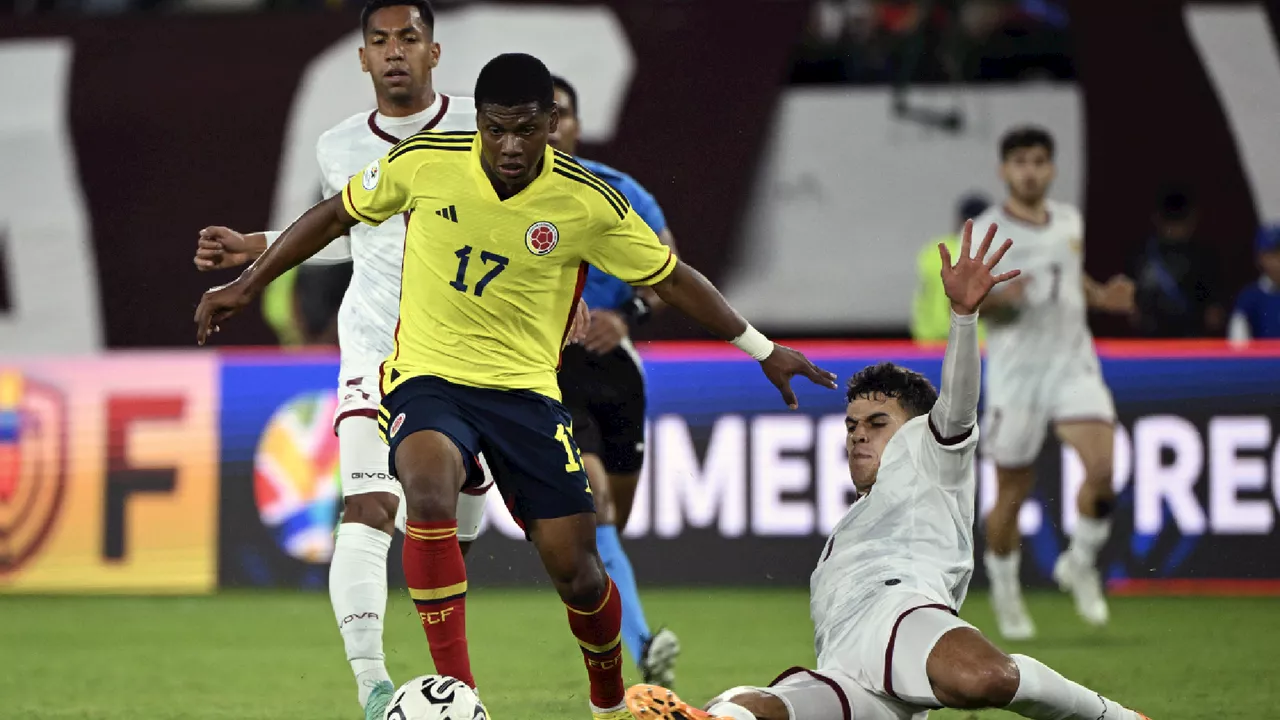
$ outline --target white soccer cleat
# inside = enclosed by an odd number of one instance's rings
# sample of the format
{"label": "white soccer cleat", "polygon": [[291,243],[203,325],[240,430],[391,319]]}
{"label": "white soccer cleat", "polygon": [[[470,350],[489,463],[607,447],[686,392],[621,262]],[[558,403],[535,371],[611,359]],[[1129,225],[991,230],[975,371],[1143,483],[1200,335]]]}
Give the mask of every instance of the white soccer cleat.
{"label": "white soccer cleat", "polygon": [[1020,589],[1016,585],[1011,588],[992,585],[991,602],[996,618],[998,630],[1004,639],[1014,641],[1023,641],[1033,639],[1036,634],[1036,628],[1026,608]]}
{"label": "white soccer cleat", "polygon": [[659,629],[645,644],[642,650],[639,668],[646,683],[668,688],[674,685],[676,660],[681,651],[677,636],[670,630],[664,627]]}
{"label": "white soccer cleat", "polygon": [[1099,571],[1094,567],[1086,565],[1069,553],[1063,553],[1055,564],[1053,576],[1062,591],[1072,593],[1078,615],[1088,624],[1097,627],[1106,625],[1109,619],[1109,608],[1103,591]]}

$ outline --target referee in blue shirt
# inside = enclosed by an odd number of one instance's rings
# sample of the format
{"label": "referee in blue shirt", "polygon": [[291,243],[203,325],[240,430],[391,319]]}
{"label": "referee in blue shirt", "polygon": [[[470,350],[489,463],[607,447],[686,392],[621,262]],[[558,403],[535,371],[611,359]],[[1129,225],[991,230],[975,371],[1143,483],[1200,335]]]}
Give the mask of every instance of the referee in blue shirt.
{"label": "referee in blue shirt", "polygon": [[[646,682],[670,687],[674,680],[674,664],[680,648],[676,636],[667,628],[651,634],[645,618],[631,564],[620,543],[619,534],[630,514],[644,457],[645,390],[642,363],[629,338],[630,327],[645,320],[650,312],[650,303],[626,283],[591,266],[582,295],[592,313],[589,333],[582,345],[571,345],[563,351],[559,382],[564,404],[573,417],[573,434],[583,458],[597,508],[597,544],[600,555],[622,598],[622,639]],[[630,176],[601,163],[577,157],[579,162],[625,196],[633,209],[668,246],[675,247],[664,214],[652,195]],[[578,97],[572,85],[562,78],[554,76],[555,98],[559,111],[558,129],[549,142],[563,152],[575,155],[580,130],[577,113]]]}
{"label": "referee in blue shirt", "polygon": [[1258,280],[1243,289],[1238,297],[1229,325],[1228,334],[1231,340],[1239,342],[1255,338],[1280,339],[1280,224],[1262,225],[1255,238],[1255,248],[1258,264],[1262,274]]}

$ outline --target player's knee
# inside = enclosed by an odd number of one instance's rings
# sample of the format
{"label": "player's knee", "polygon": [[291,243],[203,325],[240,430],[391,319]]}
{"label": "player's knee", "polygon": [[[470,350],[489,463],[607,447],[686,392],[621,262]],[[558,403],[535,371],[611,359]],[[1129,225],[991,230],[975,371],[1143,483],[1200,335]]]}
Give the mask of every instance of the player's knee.
{"label": "player's knee", "polygon": [[399,500],[395,494],[383,492],[375,492],[349,496],[344,499],[342,522],[361,524],[391,534],[394,530],[394,526]]}
{"label": "player's knee", "polygon": [[1019,679],[1018,669],[1011,657],[987,660],[968,665],[955,671],[949,681],[935,688],[939,700],[950,707],[965,708],[1005,707],[1012,701],[1018,689]]}
{"label": "player's knee", "polygon": [[557,568],[548,568],[553,582],[563,602],[574,607],[585,607],[597,605],[603,599],[608,587],[608,577],[598,557],[593,555],[585,557],[583,562],[566,563]]}

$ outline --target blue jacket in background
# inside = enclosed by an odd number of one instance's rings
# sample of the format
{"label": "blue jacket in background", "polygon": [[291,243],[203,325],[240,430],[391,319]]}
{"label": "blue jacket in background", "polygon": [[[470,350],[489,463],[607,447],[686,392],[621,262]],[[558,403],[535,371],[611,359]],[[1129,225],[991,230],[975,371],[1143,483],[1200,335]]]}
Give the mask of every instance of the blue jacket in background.
{"label": "blue jacket in background", "polygon": [[[661,233],[667,226],[664,214],[653,196],[631,176],[598,162],[577,158],[580,163],[626,197],[632,208],[655,233]],[[590,309],[616,309],[631,301],[635,290],[622,280],[605,273],[594,266],[590,266],[582,297]]]}

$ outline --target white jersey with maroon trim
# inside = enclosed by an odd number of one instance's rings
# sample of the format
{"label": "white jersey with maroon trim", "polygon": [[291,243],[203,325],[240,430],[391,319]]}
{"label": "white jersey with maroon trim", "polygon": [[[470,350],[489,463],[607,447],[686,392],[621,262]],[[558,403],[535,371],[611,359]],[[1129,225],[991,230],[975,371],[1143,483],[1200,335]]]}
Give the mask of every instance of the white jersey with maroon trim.
{"label": "white jersey with maroon trim", "polygon": [[1078,209],[1066,203],[1047,201],[1048,221],[1042,225],[1035,225],[1013,216],[1001,206],[992,207],[974,220],[975,234],[981,234],[993,222],[999,226],[997,242],[1012,238],[1013,245],[1002,261],[1002,266],[1021,269],[1026,282],[1024,302],[1013,321],[1003,324],[989,323],[987,341],[987,372],[990,383],[1023,382],[1052,374],[1062,367],[1097,364],[1087,320],[1087,310],[1083,286],[1083,219]]}
{"label": "white jersey with maroon trim", "polygon": [[811,609],[818,655],[822,656],[823,648],[857,626],[858,620],[883,597],[914,593],[958,611],[965,598],[974,569],[973,533],[975,493],[974,456],[979,434],[976,426],[962,436],[948,441],[938,437],[927,414],[905,422],[886,445],[872,490],[857,500],[833,530],[811,579]]}
{"label": "white jersey with maroon trim", "polygon": [[[376,228],[358,222],[348,236],[334,242],[346,244],[353,266],[352,278],[342,301],[338,319],[341,365],[340,378],[377,377],[377,367],[393,349],[393,337],[398,316],[403,250],[406,227],[406,219],[397,215]],[[351,178],[386,153],[395,144],[421,130],[475,131],[475,106],[471,98],[438,94],[435,102],[425,110],[412,116],[393,118],[373,112],[354,115],[325,132],[317,141],[316,154],[323,176],[323,193],[326,198],[339,193]],[[324,250],[326,259],[335,259],[335,248]]]}

